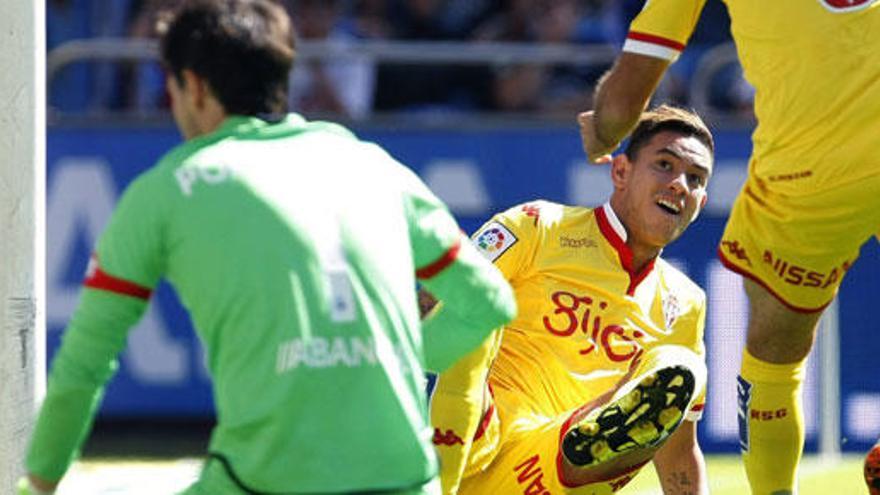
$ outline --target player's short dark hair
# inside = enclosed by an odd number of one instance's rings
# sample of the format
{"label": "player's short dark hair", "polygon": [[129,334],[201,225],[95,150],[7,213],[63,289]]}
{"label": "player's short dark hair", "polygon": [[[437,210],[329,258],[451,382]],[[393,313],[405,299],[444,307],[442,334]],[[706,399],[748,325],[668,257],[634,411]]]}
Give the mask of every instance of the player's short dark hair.
{"label": "player's short dark hair", "polygon": [[665,131],[671,131],[694,137],[704,144],[714,156],[714,141],[711,132],[701,118],[694,112],[681,108],[664,104],[643,113],[635,129],[631,134],[628,144],[625,149],[624,153],[630,160],[634,160],[641,148],[651,141],[655,135]]}
{"label": "player's short dark hair", "polygon": [[166,22],[160,21],[158,28],[161,35],[160,53],[163,66],[183,84],[182,71],[188,68],[205,80],[228,114],[252,115],[286,112],[289,75],[295,54],[294,31],[290,18],[282,7],[270,0],[188,0],[166,16]]}

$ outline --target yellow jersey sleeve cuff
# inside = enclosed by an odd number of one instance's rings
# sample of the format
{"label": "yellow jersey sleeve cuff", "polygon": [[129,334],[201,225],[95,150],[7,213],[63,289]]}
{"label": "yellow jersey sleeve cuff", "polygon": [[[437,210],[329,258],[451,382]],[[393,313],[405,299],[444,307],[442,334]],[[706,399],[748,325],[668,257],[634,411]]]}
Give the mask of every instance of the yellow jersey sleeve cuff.
{"label": "yellow jersey sleeve cuff", "polygon": [[651,34],[634,31],[630,31],[623,46],[623,52],[635,53],[666,60],[673,62],[679,57],[685,46],[681,43],[671,39]]}

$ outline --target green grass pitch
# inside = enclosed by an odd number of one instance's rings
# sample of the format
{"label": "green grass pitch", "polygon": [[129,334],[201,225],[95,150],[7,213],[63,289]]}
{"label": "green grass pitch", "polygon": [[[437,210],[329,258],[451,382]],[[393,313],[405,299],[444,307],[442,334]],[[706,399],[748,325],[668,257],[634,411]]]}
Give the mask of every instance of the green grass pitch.
{"label": "green grass pitch", "polygon": [[[799,475],[800,485],[799,495],[862,495],[867,493],[862,474],[862,456],[846,455],[836,459],[825,459],[814,456],[806,457],[802,462]],[[707,466],[711,495],[747,495],[749,491],[744,470],[737,455],[707,455]],[[647,467],[619,494],[624,495],[663,495],[653,468]]]}
{"label": "green grass pitch", "polygon": [[[200,461],[195,459],[157,460],[136,460],[116,458],[88,458],[77,463],[58,490],[57,495],[147,495],[172,494],[188,485],[197,476]],[[801,466],[800,477],[800,495],[861,495],[867,493],[862,477],[862,456],[847,455],[837,459],[805,458]],[[744,473],[737,456],[732,455],[716,456],[707,456],[710,490],[713,495],[745,495],[749,493]],[[622,495],[663,495],[652,467],[646,467],[639,476],[618,493]]]}

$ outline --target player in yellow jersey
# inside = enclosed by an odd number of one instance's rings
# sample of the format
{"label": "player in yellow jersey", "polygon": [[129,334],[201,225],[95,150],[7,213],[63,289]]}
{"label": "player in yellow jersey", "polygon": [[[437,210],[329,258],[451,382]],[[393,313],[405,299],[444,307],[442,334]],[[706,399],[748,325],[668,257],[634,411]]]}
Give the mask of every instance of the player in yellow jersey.
{"label": "player in yellow jersey", "polygon": [[658,256],[664,247],[683,233],[706,202],[706,187],[713,165],[713,139],[697,115],[665,106],[645,114],[625,153],[614,159],[611,174],[615,190],[607,203],[594,209],[539,201],[517,206],[495,216],[473,236],[475,245],[499,267],[514,289],[519,307],[518,317],[454,367],[440,375],[431,401],[434,442],[441,456],[443,492],[467,494],[604,495],[619,491],[652,457],[666,493],[707,493],[704,461],[697,442],[695,421],[702,415],[706,377],[703,341],[706,295],[695,283]]}
{"label": "player in yellow jersey", "polygon": [[[748,178],[734,206],[719,248],[719,257],[728,268],[742,275],[750,303],[748,336],[738,384],[740,442],[752,492],[759,495],[796,493],[796,474],[804,439],[801,392],[805,363],[823,309],[832,301],[845,274],[858,256],[860,248],[880,232],[880,161],[875,152],[880,129],[880,54],[875,41],[880,28],[880,0],[725,0],[731,19],[731,29],[746,77],[756,88],[755,112],[758,120]],[[682,52],[706,0],[649,0],[632,24],[622,54],[597,87],[594,110],[579,116],[585,149],[593,162],[608,162],[613,151],[634,125],[669,64]]]}

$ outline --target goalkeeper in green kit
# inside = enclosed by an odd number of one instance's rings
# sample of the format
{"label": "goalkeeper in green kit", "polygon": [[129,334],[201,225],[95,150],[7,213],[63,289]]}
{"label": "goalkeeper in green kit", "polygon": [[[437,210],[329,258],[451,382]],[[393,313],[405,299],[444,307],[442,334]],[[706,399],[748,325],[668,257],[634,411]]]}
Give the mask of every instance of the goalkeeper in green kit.
{"label": "goalkeeper in green kit", "polygon": [[[166,26],[160,45],[174,117],[185,140],[129,186],[97,245],[80,299],[52,367],[47,391],[26,458],[28,477],[20,481],[20,493],[51,493],[79,451],[129,330],[144,312],[152,291],[163,276],[175,287],[204,345],[212,379],[218,422],[200,478],[185,494],[434,493],[439,488],[424,391],[424,368],[441,370],[480,344],[489,332],[515,316],[515,301],[502,275],[468,243],[445,206],[412,173],[377,146],[360,141],[339,125],[307,121],[295,114],[285,114],[288,75],[294,55],[292,26],[283,9],[269,0],[186,1]],[[414,288],[417,279],[443,302],[447,310],[420,324]]]}

